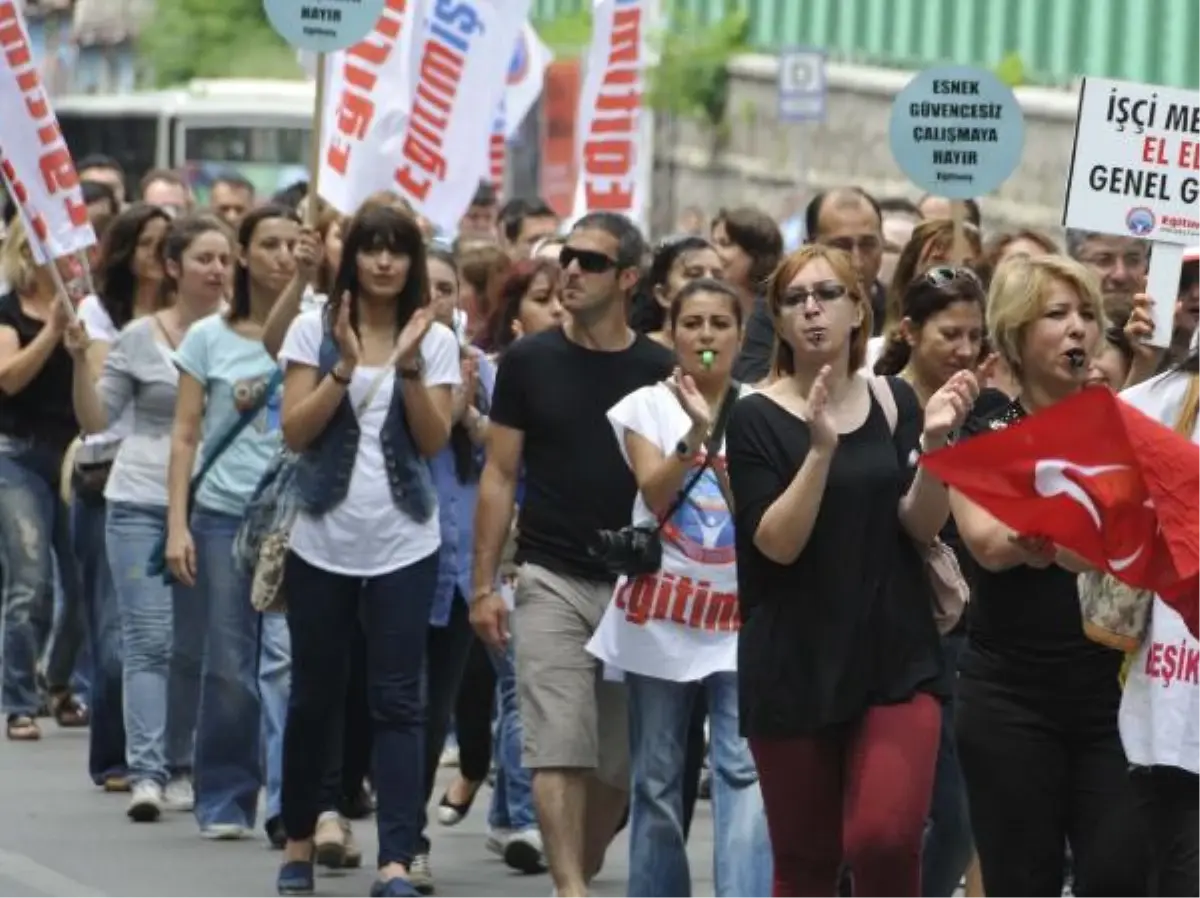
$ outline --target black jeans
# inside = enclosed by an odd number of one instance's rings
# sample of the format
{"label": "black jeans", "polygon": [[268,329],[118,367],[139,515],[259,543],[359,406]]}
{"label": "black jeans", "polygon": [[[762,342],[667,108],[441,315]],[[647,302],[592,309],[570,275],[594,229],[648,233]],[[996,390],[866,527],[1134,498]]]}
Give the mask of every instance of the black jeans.
{"label": "black jeans", "polygon": [[1130,773],[1136,802],[1148,834],[1151,854],[1151,894],[1159,896],[1200,896],[1200,810],[1197,800],[1200,777],[1176,767],[1135,767]]}
{"label": "black jeans", "polygon": [[322,786],[321,800],[322,810],[335,810],[356,799],[370,770],[370,759],[372,742],[370,713],[367,700],[366,639],[360,622],[356,622],[351,641],[347,687],[340,712],[340,720],[332,720],[329,730],[330,745],[329,758]]}
{"label": "black jeans", "polygon": [[426,619],[424,630],[427,646],[424,684],[427,718],[422,776],[422,801],[419,818],[417,854],[427,854],[431,848],[426,832],[428,824],[428,806],[434,787],[440,756],[443,750],[451,715],[455,705],[471,645],[475,637],[469,622],[469,608],[461,594],[456,592],[452,600],[449,618],[444,627],[429,626]]}
{"label": "black jeans", "polygon": [[486,779],[492,759],[492,728],[496,689],[496,674],[486,648],[477,636],[472,639],[455,706],[455,722],[461,776],[470,782],[478,783]]}
{"label": "black jeans", "polygon": [[377,793],[378,864],[400,863],[407,866],[416,852],[423,766],[425,714],[420,687],[426,652],[425,634],[436,586],[438,556],[436,552],[408,567],[367,579],[325,572],[289,552],[284,566],[289,605],[287,614],[292,650],[292,682],[284,742],[282,808],[285,830],[291,839],[311,838],[327,792],[325,781],[330,762],[330,726],[341,726],[355,629],[361,614],[366,643],[367,696],[373,725],[373,778]]}
{"label": "black jeans", "polygon": [[1073,858],[1075,895],[1146,895],[1148,861],[1143,832],[1134,813],[1125,757],[1118,737],[1116,715],[1119,696],[1116,681],[1090,694],[1083,690],[1069,696],[1049,681],[1039,689],[1017,688],[992,680],[962,674],[958,683],[956,732],[958,752],[966,786],[972,827],[987,895],[1059,895],[1065,874],[1064,851],[1069,841]]}

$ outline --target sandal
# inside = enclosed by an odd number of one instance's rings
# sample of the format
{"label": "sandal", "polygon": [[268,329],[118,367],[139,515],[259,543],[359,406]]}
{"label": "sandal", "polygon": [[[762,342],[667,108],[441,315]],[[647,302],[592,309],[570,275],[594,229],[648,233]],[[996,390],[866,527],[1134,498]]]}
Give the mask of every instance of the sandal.
{"label": "sandal", "polygon": [[59,726],[65,728],[79,728],[88,726],[90,721],[90,714],[87,706],[69,691],[64,690],[51,693],[50,706],[53,716]]}
{"label": "sandal", "polygon": [[36,741],[41,739],[41,731],[35,719],[31,715],[17,714],[8,716],[6,730],[7,738],[12,741]]}

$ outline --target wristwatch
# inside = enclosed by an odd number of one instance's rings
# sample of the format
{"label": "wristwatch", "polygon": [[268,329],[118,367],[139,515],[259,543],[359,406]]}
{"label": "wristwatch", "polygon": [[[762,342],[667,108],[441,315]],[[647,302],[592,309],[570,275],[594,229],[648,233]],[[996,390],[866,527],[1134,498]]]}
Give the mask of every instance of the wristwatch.
{"label": "wristwatch", "polygon": [[335,382],[344,387],[349,387],[352,382],[352,374],[344,374],[340,373],[336,365],[332,368],[331,368],[329,373],[331,377]]}
{"label": "wristwatch", "polygon": [[419,355],[416,360],[410,365],[405,366],[397,365],[397,373],[402,379],[409,380],[421,380],[423,373],[423,361]]}

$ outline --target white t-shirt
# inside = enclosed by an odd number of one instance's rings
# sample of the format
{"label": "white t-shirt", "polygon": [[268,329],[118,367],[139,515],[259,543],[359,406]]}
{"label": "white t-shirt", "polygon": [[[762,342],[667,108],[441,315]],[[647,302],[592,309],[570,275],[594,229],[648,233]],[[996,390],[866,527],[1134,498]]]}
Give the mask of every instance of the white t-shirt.
{"label": "white t-shirt", "polygon": [[[1200,687],[1197,682],[1200,663],[1200,643],[1191,635],[1179,614],[1156,596],[1152,607],[1149,630],[1130,667],[1119,711],[1119,730],[1127,758],[1131,764],[1144,766],[1159,765],[1179,768],[1194,773],[1200,772]],[[1180,417],[1188,380],[1185,374],[1171,372],[1151,379],[1122,393],[1121,398],[1149,416],[1168,426],[1174,426]],[[1192,435],[1193,441],[1200,443],[1199,425]]]}
{"label": "white t-shirt", "polygon": [[[359,405],[383,369],[358,366],[347,394],[358,418],[361,434],[345,500],[319,518],[300,512],[290,533],[290,548],[311,565],[330,572],[355,577],[374,577],[406,567],[434,553],[440,546],[440,524],[436,511],[427,522],[417,523],[396,508],[387,477],[380,435],[392,399],[396,375],[388,370],[368,406],[359,414]],[[457,385],[461,382],[459,348],[450,329],[435,323],[420,344],[426,386]],[[279,364],[299,363],[317,368],[324,329],[320,309],[300,314],[290,326],[279,354]]]}
{"label": "white t-shirt", "polygon": [[[714,673],[736,671],[738,629],[737,588],[733,518],[712,468],[704,473],[662,533],[663,563],[659,573],[631,579],[621,577],[615,586],[614,597],[588,646],[588,651],[612,668],[676,682],[693,682]],[[607,414],[627,464],[626,432],[638,433],[669,456],[691,427],[690,420],[666,386],[657,384],[639,389],[620,401]],[[656,519],[638,492],[631,517],[634,524],[653,524]],[[686,486],[703,457],[702,449],[682,483]],[[723,444],[712,466],[724,467],[725,461]]]}
{"label": "white t-shirt", "polygon": [[[76,313],[91,340],[109,344],[115,341],[119,332],[99,297],[94,294],[89,294],[82,299],[77,307]],[[83,437],[81,446],[88,447],[93,452],[100,452],[125,438],[132,432],[133,424],[132,406],[127,406],[118,419],[104,432]],[[77,455],[77,460],[85,462],[87,453],[85,450],[82,455]]]}

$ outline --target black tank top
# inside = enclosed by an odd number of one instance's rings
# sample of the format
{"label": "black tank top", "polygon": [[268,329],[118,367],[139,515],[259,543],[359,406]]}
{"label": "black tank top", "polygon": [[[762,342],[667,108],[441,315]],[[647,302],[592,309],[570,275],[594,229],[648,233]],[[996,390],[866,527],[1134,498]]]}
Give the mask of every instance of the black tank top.
{"label": "black tank top", "polygon": [[[63,452],[79,431],[72,400],[73,361],[60,341],[51,353],[42,368],[21,392],[11,396],[0,390],[0,434],[33,440],[49,449]],[[43,321],[30,317],[22,310],[18,296],[13,292],[0,298],[0,326],[10,327],[16,332],[21,349],[30,344],[46,325]]]}

